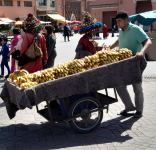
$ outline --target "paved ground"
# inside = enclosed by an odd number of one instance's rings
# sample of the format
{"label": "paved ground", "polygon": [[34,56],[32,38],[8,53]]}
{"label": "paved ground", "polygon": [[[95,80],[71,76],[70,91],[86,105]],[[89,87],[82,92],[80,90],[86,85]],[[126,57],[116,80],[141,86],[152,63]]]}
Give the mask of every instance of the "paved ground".
{"label": "paved ground", "polygon": [[[144,112],[144,116],[139,119],[135,119],[131,117],[126,118],[115,115],[124,108],[122,102],[120,101],[114,104],[110,105],[109,113],[107,114],[104,110],[104,115],[103,120],[100,126],[96,130],[91,133],[87,134],[79,134],[72,130],[68,124],[51,125],[44,119],[36,113],[36,109],[34,108],[31,110],[27,109],[17,112],[17,115],[14,119],[10,120],[7,115],[4,103],[0,98],[0,150],[50,150],[54,149],[67,150],[73,149],[74,150],[131,150],[156,150],[156,84],[156,61],[151,61],[153,62],[148,62],[148,65],[143,75],[146,77],[152,77],[150,78],[144,78],[143,86],[145,99]],[[70,42],[63,42],[63,37],[59,34],[57,37],[57,51],[58,55],[56,59],[56,64],[65,62],[74,58],[74,51],[80,36],[76,35],[70,39]],[[101,45],[104,41],[108,45],[117,39],[117,37],[112,38],[110,36],[106,41],[98,40]],[[134,97],[132,86],[128,86],[128,89],[132,98]],[[0,79],[0,90],[2,90],[4,80]],[[113,92],[111,88],[108,93],[113,97]],[[39,106],[43,107],[44,103]]]}

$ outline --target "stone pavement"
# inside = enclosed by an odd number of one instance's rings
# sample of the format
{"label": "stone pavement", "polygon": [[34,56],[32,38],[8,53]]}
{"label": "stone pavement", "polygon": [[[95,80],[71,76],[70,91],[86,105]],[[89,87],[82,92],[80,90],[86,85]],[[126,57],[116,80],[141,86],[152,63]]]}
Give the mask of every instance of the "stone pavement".
{"label": "stone pavement", "polygon": [[[5,105],[1,99],[0,100],[0,150],[53,150],[57,149],[64,150],[123,150],[156,150],[156,89],[156,61],[152,61],[148,62],[148,66],[144,72],[143,83],[144,95],[145,99],[144,108],[144,115],[141,119],[136,119],[132,117],[124,118],[126,117],[117,116],[117,112],[118,112],[124,109],[123,105],[120,99],[117,103],[110,105],[109,111],[108,115],[104,110],[104,116],[101,125],[97,129],[92,132],[88,134],[80,134],[71,129],[68,124],[64,124],[52,125],[49,123],[42,117],[36,113],[35,106],[32,110],[28,109],[22,110],[17,112],[17,116],[11,120],[8,117],[6,112]],[[57,49],[58,55],[55,64],[61,63],[65,62],[74,58],[74,51],[80,36],[76,35],[70,39],[70,42],[63,42],[63,37],[59,34],[57,34]],[[118,38],[116,37],[112,38],[110,36],[105,42],[109,45]],[[128,85],[128,89],[133,100],[134,95],[132,87]],[[0,82],[0,91],[1,91],[5,80],[1,79]],[[109,95],[114,97],[113,90],[109,88]],[[45,104],[41,103],[39,108],[43,108]],[[103,40],[99,40],[99,42],[102,46]]]}

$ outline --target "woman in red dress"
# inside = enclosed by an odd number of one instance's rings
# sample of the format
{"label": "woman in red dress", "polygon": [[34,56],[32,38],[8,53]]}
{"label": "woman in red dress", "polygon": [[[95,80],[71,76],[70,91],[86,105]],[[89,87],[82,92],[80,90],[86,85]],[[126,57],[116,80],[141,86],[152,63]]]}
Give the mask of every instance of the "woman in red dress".
{"label": "woman in red dress", "polygon": [[[39,34],[40,30],[41,32],[42,26],[39,20],[32,14],[28,14],[28,16],[26,20],[25,20],[23,25],[23,29],[25,33],[21,47],[21,55],[25,53],[28,49],[28,48],[33,41],[35,36],[37,36],[38,39],[40,44],[38,44],[38,47],[40,47],[43,53],[43,57],[44,65],[48,64],[47,63],[48,56],[47,53],[46,45],[46,41],[44,37],[40,32]],[[37,71],[43,70],[43,66],[42,57],[39,57],[36,61],[30,62],[29,62],[25,65],[20,67],[22,68],[19,69],[24,69],[28,71],[29,73],[33,73]]]}
{"label": "woman in red dress", "polygon": [[104,23],[103,30],[103,37],[104,39],[107,38],[108,29],[106,25]]}
{"label": "woman in red dress", "polygon": [[102,23],[101,22],[97,22],[97,20],[88,13],[87,13],[84,18],[84,21],[80,28],[79,33],[82,34],[86,34],[79,40],[76,50],[76,54],[75,59],[79,59],[84,58],[84,57],[89,55],[93,55],[95,54],[97,50],[102,50],[98,48],[98,49],[94,47],[92,43],[93,41],[92,37],[94,36],[92,35],[96,35],[97,30],[98,30],[102,27]]}

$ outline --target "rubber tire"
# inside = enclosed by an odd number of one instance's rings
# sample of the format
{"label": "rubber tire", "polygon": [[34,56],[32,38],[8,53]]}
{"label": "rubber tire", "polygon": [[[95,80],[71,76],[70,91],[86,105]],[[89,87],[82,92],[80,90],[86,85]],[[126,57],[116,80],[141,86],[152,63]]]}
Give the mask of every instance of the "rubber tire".
{"label": "rubber tire", "polygon": [[[89,130],[82,130],[76,127],[74,123],[72,122],[74,121],[69,121],[70,126],[76,131],[80,133],[86,134],[84,133],[89,133],[95,129],[97,127],[98,127],[101,122],[103,118],[103,110],[100,110],[100,115],[101,113],[100,118],[96,126],[93,128]],[[101,106],[101,105],[99,101],[98,101],[93,97],[85,97],[83,98],[82,98],[76,101],[72,104],[71,105],[68,111],[68,117],[72,117],[72,112],[76,104],[86,99],[89,99],[97,103],[100,108]]]}

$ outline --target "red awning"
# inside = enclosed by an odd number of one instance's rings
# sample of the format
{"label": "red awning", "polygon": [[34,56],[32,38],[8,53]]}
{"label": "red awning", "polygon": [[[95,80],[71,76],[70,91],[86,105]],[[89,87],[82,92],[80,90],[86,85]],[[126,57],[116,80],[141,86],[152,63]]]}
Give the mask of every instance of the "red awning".
{"label": "red awning", "polygon": [[68,24],[68,25],[81,24],[83,23],[79,21],[73,21],[69,23]]}

